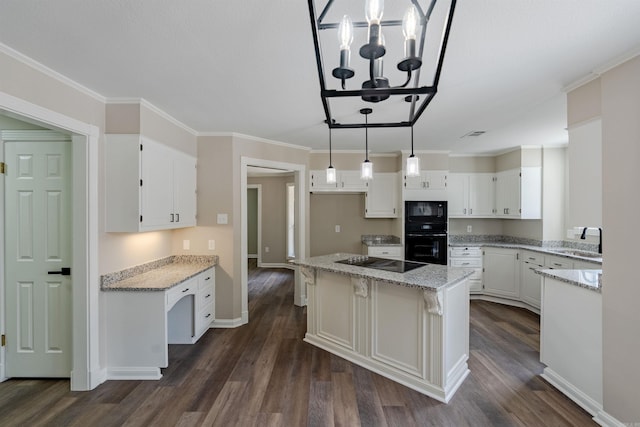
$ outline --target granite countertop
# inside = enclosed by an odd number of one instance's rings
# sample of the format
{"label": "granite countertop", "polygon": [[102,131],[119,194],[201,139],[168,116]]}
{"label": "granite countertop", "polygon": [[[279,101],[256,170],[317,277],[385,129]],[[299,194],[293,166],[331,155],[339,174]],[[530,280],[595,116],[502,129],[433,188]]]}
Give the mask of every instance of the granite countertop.
{"label": "granite countertop", "polygon": [[328,271],[335,273],[373,279],[404,286],[436,291],[459,282],[473,274],[473,269],[452,267],[441,265],[431,264],[403,273],[399,273],[339,263],[335,262],[352,257],[358,257],[363,255],[346,253],[334,254],[290,261],[295,264],[306,267]]}
{"label": "granite countertop", "polygon": [[164,291],[177,285],[218,264],[218,256],[172,256],[117,272],[101,276],[101,290],[106,291]]}
{"label": "granite countertop", "polygon": [[535,272],[543,276],[555,279],[563,282],[581,287],[590,290],[601,293],[602,285],[601,280],[602,274],[602,270],[572,270],[550,269],[536,269]]}
{"label": "granite countertop", "polygon": [[598,254],[587,251],[564,247],[548,246],[550,247],[515,243],[499,242],[455,242],[448,245],[451,247],[492,247],[512,249],[521,249],[557,256],[600,264],[602,263],[602,256],[596,257],[594,256]]}
{"label": "granite countertop", "polygon": [[392,235],[361,235],[361,241],[364,245],[369,246],[402,246],[400,237]]}

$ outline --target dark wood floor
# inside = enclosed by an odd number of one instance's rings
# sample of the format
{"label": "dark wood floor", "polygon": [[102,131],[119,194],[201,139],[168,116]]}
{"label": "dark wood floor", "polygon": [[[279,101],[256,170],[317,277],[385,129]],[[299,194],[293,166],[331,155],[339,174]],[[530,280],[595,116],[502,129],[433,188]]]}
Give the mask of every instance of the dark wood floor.
{"label": "dark wood floor", "polygon": [[69,392],[69,380],[10,380],[0,384],[0,426],[122,426],[193,426],[208,425],[231,426],[520,426],[593,426],[590,416],[539,377],[543,367],[539,362],[539,317],[524,310],[487,302],[471,302],[471,311],[469,376],[449,404],[443,404],[303,342],[306,319],[306,309],[293,306],[293,274],[287,270],[261,270],[252,265],[250,269],[249,297],[250,324],[234,329],[212,329],[195,345],[171,345],[170,363],[160,381],[108,381],[90,392]]}

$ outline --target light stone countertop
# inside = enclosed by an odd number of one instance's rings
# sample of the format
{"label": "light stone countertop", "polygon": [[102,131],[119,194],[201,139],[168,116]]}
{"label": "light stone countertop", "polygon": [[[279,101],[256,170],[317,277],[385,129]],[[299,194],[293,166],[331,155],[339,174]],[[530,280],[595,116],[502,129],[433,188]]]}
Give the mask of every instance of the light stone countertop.
{"label": "light stone countertop", "polygon": [[392,235],[361,235],[361,241],[364,245],[372,247],[377,246],[403,246],[400,237]]}
{"label": "light stone countertop", "polygon": [[164,291],[181,283],[218,264],[218,256],[173,256],[162,259],[121,271],[101,276],[101,290],[106,291]]}
{"label": "light stone countertop", "polygon": [[521,249],[557,256],[564,257],[570,259],[585,261],[597,264],[602,264],[602,257],[580,256],[579,253],[590,254],[592,252],[563,247],[550,247],[530,245],[514,243],[490,242],[456,242],[448,244],[451,247],[493,247],[511,249]]}
{"label": "light stone countertop", "polygon": [[590,290],[601,293],[602,286],[601,282],[602,270],[573,270],[551,269],[536,269],[535,272],[543,276],[555,279],[563,282],[581,287]]}
{"label": "light stone countertop", "polygon": [[335,262],[352,257],[363,256],[359,254],[337,253],[334,254],[290,261],[294,264],[314,269],[318,269],[340,274],[373,279],[404,286],[436,291],[459,282],[473,274],[474,270],[465,268],[451,267],[444,265],[431,264],[403,273],[399,273],[339,263]]}

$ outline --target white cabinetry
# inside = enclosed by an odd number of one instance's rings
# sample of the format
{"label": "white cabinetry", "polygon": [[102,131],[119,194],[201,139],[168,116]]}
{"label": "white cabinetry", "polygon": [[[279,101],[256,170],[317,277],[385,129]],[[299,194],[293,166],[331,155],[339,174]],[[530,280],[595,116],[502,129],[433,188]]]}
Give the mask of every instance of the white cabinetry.
{"label": "white cabinetry", "polygon": [[398,245],[392,246],[366,246],[366,255],[370,256],[400,260],[404,259],[403,258],[403,247]]}
{"label": "white cabinetry", "polygon": [[473,269],[474,271],[473,275],[468,278],[469,284],[469,290],[470,294],[475,294],[482,293],[483,288],[482,249],[479,247],[454,247],[450,249],[450,265],[453,267],[461,267]]}
{"label": "white cabinetry", "polygon": [[523,219],[541,219],[542,180],[541,167],[523,167],[521,168],[496,173],[496,211],[497,217]]}
{"label": "white cabinetry", "polygon": [[327,183],[326,178],[326,170],[312,170],[309,172],[310,178],[310,192],[367,192],[369,188],[368,181],[362,180],[360,177],[360,171],[353,171],[349,170],[341,171],[336,171],[336,183]]}
{"label": "white cabinetry", "polygon": [[403,180],[404,200],[425,201],[437,201],[446,200],[447,194],[447,179],[448,171],[422,171],[419,177],[409,177],[404,175]]}
{"label": "white cabinetry", "polygon": [[448,200],[448,212],[450,217],[494,217],[496,212],[495,203],[495,175],[490,173],[453,173],[448,176],[447,188]]}
{"label": "white cabinetry", "polygon": [[365,196],[365,218],[396,218],[398,215],[398,173],[375,173],[373,180],[369,182],[369,189]]}
{"label": "white cabinetry", "polygon": [[196,158],[139,135],[106,135],[105,153],[106,159],[106,232],[125,232],[148,231],[196,226]]}
{"label": "white cabinetry", "polygon": [[520,297],[522,301],[536,308],[540,309],[541,297],[541,276],[535,272],[536,269],[543,268],[545,256],[539,253],[530,251],[522,251],[521,264],[521,288]]}
{"label": "white cabinetry", "polygon": [[483,250],[483,257],[484,275],[483,279],[484,287],[484,293],[488,295],[492,295],[505,298],[516,299],[520,299],[520,270],[518,250],[502,248],[485,247]]}

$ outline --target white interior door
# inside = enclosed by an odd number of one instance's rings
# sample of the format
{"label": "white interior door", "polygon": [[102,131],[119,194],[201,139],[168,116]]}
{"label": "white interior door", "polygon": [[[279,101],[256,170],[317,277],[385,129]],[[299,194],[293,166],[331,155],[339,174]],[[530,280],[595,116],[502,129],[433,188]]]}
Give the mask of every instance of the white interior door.
{"label": "white interior door", "polygon": [[71,266],[71,142],[22,142],[5,142],[5,162],[7,166],[5,181],[5,244],[6,366],[6,377],[69,377],[71,372],[71,276],[57,273]]}

